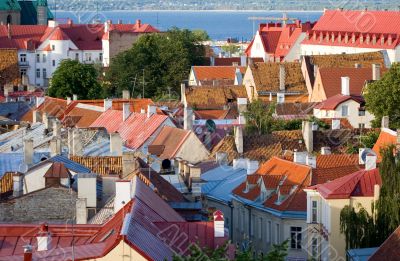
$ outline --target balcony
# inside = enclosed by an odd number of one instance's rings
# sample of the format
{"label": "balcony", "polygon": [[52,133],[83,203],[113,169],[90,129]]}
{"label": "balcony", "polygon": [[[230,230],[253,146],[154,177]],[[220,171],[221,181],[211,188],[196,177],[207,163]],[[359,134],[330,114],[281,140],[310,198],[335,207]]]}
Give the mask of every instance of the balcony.
{"label": "balcony", "polygon": [[29,62],[27,61],[19,61],[18,63],[19,67],[29,67]]}

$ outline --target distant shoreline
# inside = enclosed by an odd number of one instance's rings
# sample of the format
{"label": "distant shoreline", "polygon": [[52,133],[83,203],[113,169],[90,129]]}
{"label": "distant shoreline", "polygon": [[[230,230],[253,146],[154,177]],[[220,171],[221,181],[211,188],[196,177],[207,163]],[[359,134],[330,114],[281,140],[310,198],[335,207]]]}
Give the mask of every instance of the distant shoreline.
{"label": "distant shoreline", "polygon": [[[132,9],[130,10],[105,10],[103,11],[99,10],[99,14],[101,12],[252,12],[256,13],[275,12],[289,12],[294,13],[292,12],[303,13],[320,13],[325,11],[323,10],[309,10],[311,11],[303,10],[251,10],[231,10],[233,9],[221,10],[217,9],[213,10],[173,10],[174,9],[166,10],[146,9],[140,10],[142,9]],[[58,10],[60,9],[54,10],[53,8],[52,12],[77,12],[77,10]],[[97,11],[87,10],[79,10],[79,12],[88,12],[93,13]]]}

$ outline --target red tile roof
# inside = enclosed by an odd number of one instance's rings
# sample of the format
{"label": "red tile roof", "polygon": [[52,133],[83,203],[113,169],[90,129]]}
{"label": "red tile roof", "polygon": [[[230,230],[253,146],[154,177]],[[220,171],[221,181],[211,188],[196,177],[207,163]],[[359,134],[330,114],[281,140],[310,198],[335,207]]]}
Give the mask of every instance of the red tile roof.
{"label": "red tile roof", "polygon": [[65,113],[67,106],[67,101],[62,99],[54,98],[45,96],[45,101],[37,108],[38,109],[34,108],[29,111],[22,117],[21,121],[25,121],[32,122],[33,120],[33,112],[35,109],[40,112],[42,113],[46,113],[49,115],[47,116],[52,116],[56,117],[60,120],[62,120],[65,115]]}
{"label": "red tile roof", "polygon": [[[323,15],[318,21],[310,34],[309,38],[303,41],[303,44],[332,45],[335,46],[348,46],[364,48],[393,49],[400,44],[400,28],[397,26],[400,22],[399,11],[375,11],[337,10],[326,10]],[[353,33],[355,37],[355,42],[352,41]],[[348,37],[348,42],[345,41],[346,34]],[[341,35],[341,39],[339,39],[339,32]],[[320,36],[322,35],[323,40],[321,41]],[[334,35],[334,40],[332,40],[332,35]],[[370,41],[366,40],[368,36]]]}
{"label": "red tile roof", "polygon": [[225,79],[234,80],[236,75],[236,68],[239,68],[242,74],[244,74],[246,69],[246,67],[224,66],[193,66],[192,69],[197,79],[197,80],[202,81],[223,80]]}
{"label": "red tile roof", "polygon": [[163,145],[164,149],[161,155],[157,156],[161,159],[173,159],[176,155],[176,154],[185,141],[189,136],[191,132],[189,131],[173,127],[168,126],[164,126],[160,132],[151,144],[152,145]]}
{"label": "red tile roof", "polygon": [[378,138],[378,139],[374,145],[373,150],[377,155],[377,160],[380,161],[382,160],[381,150],[388,146],[389,145],[396,144],[397,142],[397,132],[395,131],[389,130],[391,129],[382,128],[382,129]]}
{"label": "red tile roof", "polygon": [[371,261],[379,261],[383,260],[388,261],[396,261],[399,259],[400,255],[400,225],[384,242],[368,260]]}
{"label": "red tile roof", "polygon": [[168,116],[154,114],[149,117],[144,113],[132,113],[124,122],[122,119],[122,111],[108,110],[102,113],[90,126],[96,128],[106,128],[108,132],[114,132],[116,131],[120,133],[121,137],[125,142],[125,145],[130,148],[136,149],[140,148],[143,144],[168,118]]}
{"label": "red tile roof", "polygon": [[214,66],[233,66],[234,64],[241,65],[241,58],[239,57],[215,57],[214,60]]}
{"label": "red tile roof", "polygon": [[374,197],[374,185],[376,184],[381,185],[382,181],[379,173],[379,169],[368,170],[368,171],[362,169],[349,175],[339,178],[327,183],[317,185],[309,188],[317,190],[325,199],[347,199],[352,196],[363,197]]}
{"label": "red tile roof", "polygon": [[59,40],[61,41],[66,40],[70,40],[70,39],[66,33],[59,27],[57,27],[54,31],[49,40],[57,40],[55,41]]}
{"label": "red tile roof", "polygon": [[349,101],[347,100],[352,100],[360,104],[364,103],[364,99],[362,96],[350,95],[351,96],[347,95],[337,94],[337,95],[329,97],[328,99],[322,102],[315,106],[316,109],[325,110],[335,110],[338,106],[344,102]]}
{"label": "red tile roof", "polygon": [[63,124],[68,127],[87,128],[102,114],[102,107],[93,106],[93,108],[92,108],[88,106],[87,107],[83,106],[76,106],[70,110],[65,116],[63,119]]}

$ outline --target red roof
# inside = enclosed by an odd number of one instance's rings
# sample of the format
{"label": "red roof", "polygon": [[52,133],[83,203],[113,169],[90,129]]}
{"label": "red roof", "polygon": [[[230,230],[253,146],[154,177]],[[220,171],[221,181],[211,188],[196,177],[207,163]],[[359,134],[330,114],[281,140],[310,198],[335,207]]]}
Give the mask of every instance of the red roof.
{"label": "red roof", "polygon": [[358,96],[352,95],[351,96],[347,95],[337,94],[337,95],[330,97],[326,100],[320,103],[314,107],[315,109],[326,110],[334,110],[341,104],[349,100],[353,100],[358,103],[360,104],[364,102],[364,100],[362,96]]}
{"label": "red roof", "polygon": [[0,25],[0,49],[10,48],[23,49],[34,50],[39,46],[41,38],[46,31],[48,26],[40,25],[10,25],[11,39],[8,38],[8,29],[7,25]]}
{"label": "red roof", "polygon": [[233,80],[235,79],[236,73],[236,68],[239,68],[242,74],[244,74],[246,69],[246,67],[224,66],[193,66],[192,69],[193,70],[196,77],[198,81],[222,80],[226,79]]}
{"label": "red roof", "polygon": [[[261,38],[263,46],[265,52],[274,57],[279,58],[284,58],[289,52],[301,34],[311,29],[313,25],[309,22],[301,24],[300,25],[300,21],[296,21],[296,23],[292,24],[283,25],[279,23],[277,24],[273,23],[267,24],[260,24],[258,32]],[[245,53],[250,57],[252,56],[251,52],[255,38],[254,38],[246,50]]]}
{"label": "red roof", "polygon": [[70,40],[70,39],[66,33],[64,33],[64,31],[59,27],[57,27],[54,31],[50,38],[50,40]]}
{"label": "red roof", "polygon": [[384,242],[368,260],[371,261],[379,261],[383,260],[388,261],[398,261],[400,256],[400,225]]}
{"label": "red roof", "polygon": [[177,128],[168,126],[164,126],[160,132],[151,144],[152,145],[162,145],[164,148],[162,154],[158,156],[161,159],[173,159],[176,155],[176,154],[185,141],[189,136],[191,132],[190,131]]}
{"label": "red roof", "polygon": [[[318,21],[307,39],[303,41],[303,44],[332,45],[335,46],[349,46],[363,48],[394,49],[400,42],[400,29],[398,25],[400,21],[399,11],[375,11],[337,10],[327,10]],[[344,41],[347,34],[348,41]]]}
{"label": "red roof", "polygon": [[132,113],[124,122],[121,115],[124,114],[120,111],[112,110],[108,110],[102,114],[89,126],[98,128],[101,127],[106,128],[108,132],[113,132],[118,131],[125,142],[125,146],[135,149],[140,148],[143,144],[168,118],[168,116],[154,114],[149,117],[148,118],[146,113]]}
{"label": "red roof", "polygon": [[395,131],[389,130],[391,129],[382,128],[382,129],[378,138],[378,139],[374,145],[373,150],[377,155],[377,160],[380,161],[382,160],[382,155],[381,157],[380,151],[389,145],[396,144],[397,142],[397,132]]}
{"label": "red roof", "polygon": [[352,196],[363,197],[374,197],[374,185],[381,185],[382,181],[379,173],[379,169],[374,169],[372,170],[360,170],[349,175],[339,178],[327,183],[321,184],[311,187],[311,189],[315,189],[326,199],[347,199]]}

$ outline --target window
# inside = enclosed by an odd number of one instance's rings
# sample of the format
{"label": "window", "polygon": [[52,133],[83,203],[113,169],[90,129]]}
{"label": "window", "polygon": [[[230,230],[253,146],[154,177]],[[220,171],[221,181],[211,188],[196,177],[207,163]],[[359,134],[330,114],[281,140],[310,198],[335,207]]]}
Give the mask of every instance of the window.
{"label": "window", "polygon": [[268,238],[267,242],[271,242],[272,240],[272,225],[271,221],[268,221],[268,225],[267,236],[268,234],[267,238]]}
{"label": "window", "polygon": [[79,53],[75,53],[75,60],[78,61],[79,61]]}
{"label": "window", "polygon": [[40,63],[40,54],[36,54],[36,62],[39,63]]}
{"label": "window", "polygon": [[256,226],[255,221],[255,217],[253,214],[251,217],[251,223],[250,236],[252,237],[254,236],[255,224]]}
{"label": "window", "polygon": [[318,240],[317,238],[313,238],[311,244],[311,253],[313,258],[317,259],[318,255]]}
{"label": "window", "polygon": [[47,58],[46,54],[43,54],[42,57],[42,61],[44,64],[47,60]]}
{"label": "window", "polygon": [[52,60],[52,66],[55,67],[56,65],[56,61],[54,60]]}
{"label": "window", "polygon": [[301,245],[302,236],[301,231],[302,233],[302,228],[300,227],[291,227],[290,229],[291,237],[290,241],[290,245],[292,249],[300,249],[302,248]]}
{"label": "window", "polygon": [[365,128],[365,124],[363,123],[359,123],[359,129],[364,129]]}
{"label": "window", "polygon": [[346,105],[344,105],[341,107],[342,111],[341,109],[342,113],[342,117],[344,117],[348,116],[348,106]]}
{"label": "window", "polygon": [[40,69],[36,69],[36,77],[39,78],[40,78]]}
{"label": "window", "polygon": [[85,61],[91,61],[92,60],[91,53],[85,53]]}
{"label": "window", "polygon": [[27,69],[23,68],[24,69],[20,69],[20,77],[22,77],[27,74]]}
{"label": "window", "polygon": [[241,223],[240,227],[242,232],[244,231],[245,221],[245,212],[246,211],[242,210]]}
{"label": "window", "polygon": [[327,110],[325,110],[325,117],[329,117],[329,111]]}
{"label": "window", "polygon": [[258,237],[261,241],[263,239],[263,235],[264,227],[263,220],[260,216],[259,220],[259,224],[257,229],[258,231]]}
{"label": "window", "polygon": [[55,45],[52,45],[51,48],[54,52],[55,49]]}
{"label": "window", "polygon": [[275,243],[278,244],[280,243],[280,225],[278,224],[276,224],[276,232],[275,239]]}
{"label": "window", "polygon": [[102,61],[103,59],[103,53],[99,53],[99,60]]}
{"label": "window", "polygon": [[358,115],[361,116],[365,116],[365,110],[359,110],[359,111]]}
{"label": "window", "polygon": [[42,75],[45,80],[47,77],[47,71],[44,67],[42,70]]}
{"label": "window", "polygon": [[26,62],[26,54],[20,54],[20,62]]}
{"label": "window", "polygon": [[316,223],[318,222],[317,219],[317,201],[312,201],[312,217],[311,221],[312,223]]}

